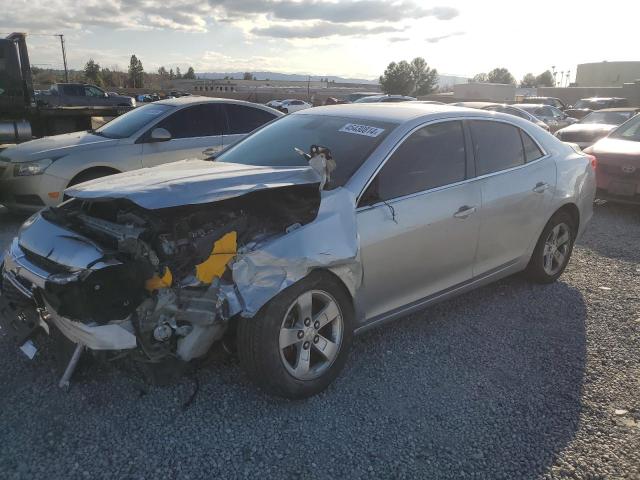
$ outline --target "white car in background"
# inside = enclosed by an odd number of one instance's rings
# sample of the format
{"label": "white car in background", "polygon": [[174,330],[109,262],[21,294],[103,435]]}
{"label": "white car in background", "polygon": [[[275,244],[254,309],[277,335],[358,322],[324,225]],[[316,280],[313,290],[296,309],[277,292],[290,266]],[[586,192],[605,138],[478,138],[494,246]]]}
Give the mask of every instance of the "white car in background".
{"label": "white car in background", "polygon": [[95,130],[41,138],[10,147],[0,153],[0,203],[15,211],[36,211],[46,206],[55,206],[63,200],[65,188],[104,176],[185,159],[204,159],[210,157],[244,137],[248,133],[278,117],[283,116],[281,112],[262,105],[236,100],[188,96],[146,104],[122,115]]}
{"label": "white car in background", "polygon": [[287,113],[291,113],[313,107],[313,105],[304,101],[296,99],[288,99],[286,100],[282,100],[276,108],[282,112],[286,114]]}

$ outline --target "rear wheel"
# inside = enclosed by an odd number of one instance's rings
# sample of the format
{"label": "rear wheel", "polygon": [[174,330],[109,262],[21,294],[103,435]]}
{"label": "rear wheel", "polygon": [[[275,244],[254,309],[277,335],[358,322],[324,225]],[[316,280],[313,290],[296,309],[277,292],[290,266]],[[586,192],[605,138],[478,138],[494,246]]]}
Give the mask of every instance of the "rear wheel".
{"label": "rear wheel", "polygon": [[338,376],[346,361],[352,338],[353,324],[353,315],[350,298],[342,285],[330,274],[315,271],[308,277],[285,290],[273,299],[253,318],[240,320],[237,333],[238,351],[241,363],[251,378],[265,390],[270,393],[289,398],[305,398],[316,394],[323,390]]}
{"label": "rear wheel", "polygon": [[560,211],[556,213],[549,221],[545,227],[537,243],[525,273],[528,278],[539,283],[550,283],[555,281],[564,271],[569,261],[575,240],[576,227],[572,218],[568,213]]}

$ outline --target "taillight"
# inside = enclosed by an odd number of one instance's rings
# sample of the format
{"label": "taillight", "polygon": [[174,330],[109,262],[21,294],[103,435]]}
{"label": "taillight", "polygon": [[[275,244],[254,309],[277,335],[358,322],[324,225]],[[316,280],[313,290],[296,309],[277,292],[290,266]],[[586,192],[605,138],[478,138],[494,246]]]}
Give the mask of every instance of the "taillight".
{"label": "taillight", "polygon": [[597,158],[593,155],[587,155],[590,160],[591,165],[593,170],[595,171],[597,167]]}

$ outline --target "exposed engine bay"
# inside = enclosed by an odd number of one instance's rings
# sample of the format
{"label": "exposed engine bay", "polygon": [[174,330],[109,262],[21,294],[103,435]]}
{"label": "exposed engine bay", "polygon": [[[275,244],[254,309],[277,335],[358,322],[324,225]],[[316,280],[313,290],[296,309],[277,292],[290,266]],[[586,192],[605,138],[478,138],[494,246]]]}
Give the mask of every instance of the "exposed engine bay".
{"label": "exposed engine bay", "polygon": [[250,251],[262,242],[313,221],[319,209],[320,193],[315,184],[252,192],[244,196],[216,203],[169,208],[151,211],[144,209],[125,199],[102,201],[87,201],[75,200],[42,213],[44,219],[79,233],[98,244],[105,251],[101,262],[114,264],[81,275],[77,280],[61,284],[49,283],[42,294],[44,302],[60,316],[99,325],[114,321],[129,319],[142,349],[148,360],[158,360],[173,354],[186,361],[203,355],[215,340],[220,340],[230,315],[228,303],[220,294],[220,281],[231,282],[227,265],[237,254]]}
{"label": "exposed engine bay", "polygon": [[[194,161],[182,164],[182,171],[198,173],[191,178],[176,180],[170,169],[183,162],[149,170],[157,176],[143,192],[139,173],[128,176],[137,182],[132,194],[127,193],[127,184],[113,176],[91,182],[61,206],[43,210],[27,221],[6,255],[2,276],[2,298],[22,298],[9,303],[16,308],[14,326],[22,330],[21,343],[38,323],[46,330],[51,323],[78,347],[60,384],[67,383],[82,349],[110,351],[149,363],[171,360],[186,362],[205,356],[215,342],[222,339],[236,315],[253,316],[269,299],[316,268],[326,268],[338,275],[353,294],[361,279],[355,222],[355,199],[346,189],[323,190],[332,160],[328,149],[315,149],[307,167],[286,171],[255,167],[247,175],[245,166],[236,173],[232,164],[216,166],[213,176],[211,162]],[[27,296],[35,305],[40,321],[30,313],[21,314]],[[180,196],[197,195],[198,202],[178,205]],[[20,318],[29,319],[26,334]],[[206,177],[200,174],[206,162]]]}

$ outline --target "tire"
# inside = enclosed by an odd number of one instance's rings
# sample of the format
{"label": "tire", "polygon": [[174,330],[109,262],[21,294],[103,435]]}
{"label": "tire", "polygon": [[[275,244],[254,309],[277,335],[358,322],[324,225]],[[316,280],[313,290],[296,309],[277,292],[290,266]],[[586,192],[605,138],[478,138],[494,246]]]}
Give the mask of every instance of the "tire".
{"label": "tire", "polygon": [[[537,283],[551,283],[556,281],[564,271],[570,259],[575,240],[577,227],[572,217],[567,212],[561,211],[553,215],[546,225],[537,243],[531,258],[525,272],[525,276],[529,279]],[[567,234],[568,236],[565,241],[561,241]],[[554,255],[555,251],[559,255]],[[559,256],[563,259],[560,261]]]}
{"label": "tire", "polygon": [[[268,393],[291,399],[303,399],[323,391],[339,374],[346,362],[353,338],[354,316],[351,298],[342,284],[330,273],[317,271],[283,291],[266,304],[254,318],[241,318],[238,325],[237,338],[238,353],[241,364],[251,379]],[[334,321],[317,314],[328,308]],[[303,315],[310,310],[312,315]],[[303,305],[311,305],[309,310]],[[310,320],[305,327],[305,319]]]}
{"label": "tire", "polygon": [[282,111],[284,114],[288,114],[289,112],[290,111],[286,108],[283,108]]}

